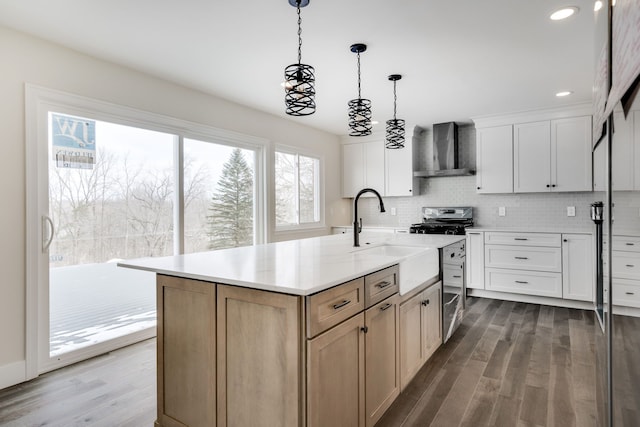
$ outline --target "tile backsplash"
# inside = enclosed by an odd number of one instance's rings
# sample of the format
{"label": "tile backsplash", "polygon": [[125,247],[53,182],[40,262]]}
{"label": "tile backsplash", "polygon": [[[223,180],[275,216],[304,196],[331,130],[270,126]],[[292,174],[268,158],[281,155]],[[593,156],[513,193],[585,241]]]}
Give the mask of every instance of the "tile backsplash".
{"label": "tile backsplash", "polygon": [[[365,225],[395,227],[407,227],[413,223],[421,222],[421,206],[473,206],[475,223],[479,227],[496,228],[547,229],[568,231],[575,230],[590,230],[594,227],[590,217],[590,204],[597,200],[605,201],[605,194],[600,192],[501,194],[476,194],[476,176],[452,177],[424,178],[419,180],[419,195],[411,197],[388,197],[384,199],[386,210],[384,214],[379,213],[377,200],[369,198],[359,200],[359,213]],[[459,157],[460,167],[475,168],[475,127],[462,125],[459,129]],[[419,170],[430,169],[432,164],[431,134],[429,130],[424,130],[420,138],[413,138],[416,145],[417,166]],[[638,202],[638,193],[627,192],[631,195],[620,195],[620,213],[616,219],[618,226],[623,221],[638,221],[638,207],[630,207]],[[575,216],[567,217],[567,209],[571,206],[575,207]],[[505,207],[506,216],[498,216],[498,207]],[[391,208],[396,208],[397,215],[390,215]],[[629,208],[622,211],[623,205]]]}

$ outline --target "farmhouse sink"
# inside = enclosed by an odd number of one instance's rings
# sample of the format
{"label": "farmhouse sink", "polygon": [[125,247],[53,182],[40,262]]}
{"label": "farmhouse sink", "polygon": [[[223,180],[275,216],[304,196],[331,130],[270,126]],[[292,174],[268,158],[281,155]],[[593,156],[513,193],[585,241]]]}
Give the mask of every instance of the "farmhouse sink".
{"label": "farmhouse sink", "polygon": [[398,259],[399,271],[399,294],[403,295],[409,292],[431,278],[439,274],[439,254],[438,249],[421,247],[399,245],[387,244],[384,244],[354,251],[361,254],[393,257]]}

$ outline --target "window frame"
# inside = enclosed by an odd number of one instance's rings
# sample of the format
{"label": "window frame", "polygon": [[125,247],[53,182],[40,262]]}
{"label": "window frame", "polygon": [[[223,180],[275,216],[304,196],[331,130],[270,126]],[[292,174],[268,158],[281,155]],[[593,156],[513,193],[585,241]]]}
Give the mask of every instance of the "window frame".
{"label": "window frame", "polygon": [[[273,159],[273,224],[275,232],[287,232],[322,229],[326,228],[325,221],[325,206],[324,202],[325,198],[324,165],[324,156],[313,151],[285,145],[278,144],[274,146]],[[275,169],[276,165],[275,160],[276,153],[281,153],[286,154],[311,158],[318,161],[318,171],[316,185],[317,201],[319,219],[317,222],[307,223],[300,223],[300,210],[296,208],[298,224],[278,225],[276,217],[276,194],[277,190],[275,180],[276,173]],[[296,166],[296,174],[298,181],[296,184],[296,195],[297,205],[299,205],[299,171]]]}

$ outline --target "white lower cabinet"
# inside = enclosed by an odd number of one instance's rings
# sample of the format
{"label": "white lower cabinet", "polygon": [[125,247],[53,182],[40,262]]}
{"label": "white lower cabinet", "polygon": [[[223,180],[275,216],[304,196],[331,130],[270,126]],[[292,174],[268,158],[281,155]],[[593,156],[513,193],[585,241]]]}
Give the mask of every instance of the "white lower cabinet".
{"label": "white lower cabinet", "polygon": [[400,306],[400,367],[401,389],[403,390],[415,375],[442,343],[441,309],[441,286],[439,282],[404,301]]}
{"label": "white lower cabinet", "polygon": [[[501,232],[485,231],[484,236],[484,289],[490,291],[555,298],[569,300],[593,302],[595,281],[593,235],[584,233],[566,234],[555,233]],[[476,264],[468,268],[479,269]],[[474,259],[472,251],[471,262],[478,262]],[[640,272],[640,261],[638,265]],[[629,271],[633,269],[626,267]]]}
{"label": "white lower cabinet", "polygon": [[466,287],[470,289],[485,289],[484,276],[484,232],[468,231],[466,237],[466,272],[467,280]]}
{"label": "white lower cabinet", "polygon": [[586,234],[562,234],[562,264],[563,286],[562,297],[566,299],[587,301],[594,302],[595,275],[594,266],[594,249],[593,236]]}
{"label": "white lower cabinet", "polygon": [[[621,306],[640,308],[640,237],[634,236],[630,236],[614,235],[612,249],[612,294],[613,304]],[[606,273],[607,265],[605,259],[604,269]]]}

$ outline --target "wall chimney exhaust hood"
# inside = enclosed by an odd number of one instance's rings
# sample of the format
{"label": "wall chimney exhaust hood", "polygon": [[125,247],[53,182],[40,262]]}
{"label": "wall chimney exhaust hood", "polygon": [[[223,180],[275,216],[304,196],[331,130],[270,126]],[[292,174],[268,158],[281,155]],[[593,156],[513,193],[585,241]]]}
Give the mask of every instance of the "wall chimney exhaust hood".
{"label": "wall chimney exhaust hood", "polygon": [[419,171],[414,172],[414,177],[435,177],[458,176],[465,176],[474,175],[474,171],[468,168],[459,168],[458,138],[458,125],[454,122],[433,124],[433,170]]}

